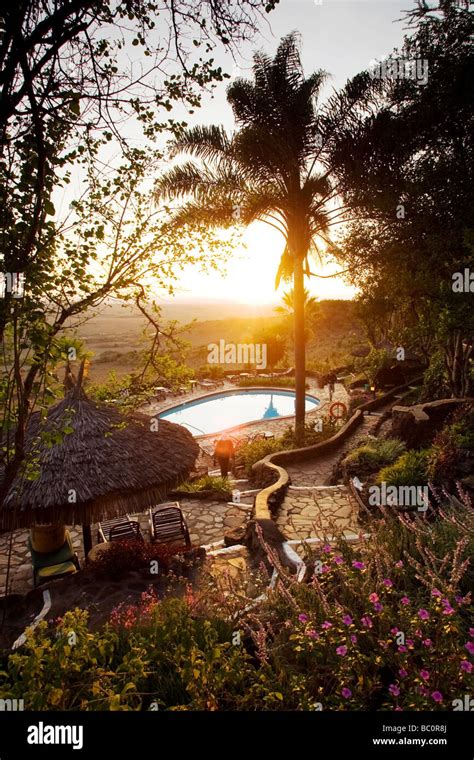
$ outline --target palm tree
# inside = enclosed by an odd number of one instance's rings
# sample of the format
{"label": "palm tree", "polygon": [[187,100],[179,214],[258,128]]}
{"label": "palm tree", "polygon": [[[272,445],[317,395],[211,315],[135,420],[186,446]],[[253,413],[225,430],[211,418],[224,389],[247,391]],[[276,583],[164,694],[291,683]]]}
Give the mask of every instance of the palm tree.
{"label": "palm tree", "polygon": [[305,78],[299,54],[298,36],[294,33],[282,39],[273,59],[262,53],[254,55],[253,80],[237,79],[227,88],[227,98],[233,110],[238,130],[229,135],[221,126],[200,126],[184,130],[172,146],[172,157],[184,152],[191,158],[172,168],[157,180],[155,192],[157,201],[177,199],[184,203],[173,216],[172,224],[220,227],[263,221],[280,231],[284,238],[285,245],[276,278],[276,288],[282,279],[293,278],[296,394],[295,411],[295,433],[300,442],[304,436],[305,402],[305,348],[304,275],[309,273],[308,255],[316,253],[319,257],[318,245],[328,243],[328,227],[337,220],[340,209],[332,207],[337,193],[330,180],[330,168],[325,163],[325,146],[330,136],[325,135],[329,121],[323,111],[317,111],[316,101],[326,74],[320,70]]}
{"label": "palm tree", "polygon": [[[287,316],[294,314],[295,299],[294,294],[294,289],[290,289],[282,295],[282,305],[276,307],[274,312]],[[316,297],[310,295],[309,291],[304,287],[304,307],[306,315],[314,313],[318,306],[318,301]]]}

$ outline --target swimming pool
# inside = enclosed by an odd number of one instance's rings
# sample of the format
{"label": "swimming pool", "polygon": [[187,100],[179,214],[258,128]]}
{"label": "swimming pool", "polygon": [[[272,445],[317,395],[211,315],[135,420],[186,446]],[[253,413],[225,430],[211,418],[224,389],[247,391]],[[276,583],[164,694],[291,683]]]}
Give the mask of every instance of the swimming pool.
{"label": "swimming pool", "polygon": [[[247,390],[240,389],[233,391],[226,391],[186,402],[161,413],[157,417],[185,426],[195,436],[213,433],[253,421],[277,418],[294,415],[295,391]],[[319,405],[319,400],[312,396],[306,396],[305,409],[309,411]]]}

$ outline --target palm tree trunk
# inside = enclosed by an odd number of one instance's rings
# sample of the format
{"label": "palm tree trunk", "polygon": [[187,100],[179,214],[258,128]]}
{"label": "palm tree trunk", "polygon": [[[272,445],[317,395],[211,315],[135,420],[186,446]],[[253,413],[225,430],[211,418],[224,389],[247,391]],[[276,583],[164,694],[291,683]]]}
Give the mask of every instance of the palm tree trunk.
{"label": "palm tree trunk", "polygon": [[304,301],[305,303],[303,260],[301,257],[295,257],[294,276],[294,319],[295,383],[296,398],[295,401],[295,437],[298,445],[304,445],[305,405],[305,386],[306,382],[305,373],[305,314]]}

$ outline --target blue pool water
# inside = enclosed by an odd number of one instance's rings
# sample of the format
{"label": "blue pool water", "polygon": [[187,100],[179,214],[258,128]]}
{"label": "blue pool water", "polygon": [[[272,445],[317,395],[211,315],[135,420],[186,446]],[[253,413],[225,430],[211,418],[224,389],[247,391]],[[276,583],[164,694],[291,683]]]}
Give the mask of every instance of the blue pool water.
{"label": "blue pool water", "polygon": [[[158,417],[187,427],[195,436],[217,432],[252,421],[262,420],[294,415],[294,407],[295,395],[294,391],[241,390],[227,391],[212,396],[189,401],[159,414]],[[305,408],[307,412],[319,405],[319,400],[311,396],[306,396]]]}

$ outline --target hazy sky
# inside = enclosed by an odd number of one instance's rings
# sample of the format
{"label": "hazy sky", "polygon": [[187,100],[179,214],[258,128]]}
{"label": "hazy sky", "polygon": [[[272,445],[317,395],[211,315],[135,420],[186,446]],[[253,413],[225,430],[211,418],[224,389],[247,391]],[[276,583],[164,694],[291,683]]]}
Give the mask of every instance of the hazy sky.
{"label": "hazy sky", "polygon": [[[267,17],[270,28],[262,22],[260,37],[240,50],[236,64],[220,50],[215,57],[227,72],[243,76],[250,75],[253,49],[262,49],[273,55],[281,37],[294,30],[301,32],[302,60],[306,74],[321,68],[330,74],[324,95],[344,85],[347,79],[369,66],[371,60],[383,56],[402,44],[406,21],[401,21],[404,11],[414,6],[410,0],[322,0],[321,4],[314,0],[281,0],[280,5]],[[249,253],[236,252],[235,261],[229,262],[227,276],[201,275],[191,268],[185,272],[180,283],[183,296],[218,298],[256,303],[278,300],[283,288],[276,294],[274,290],[274,277],[283,245],[281,237],[266,225],[258,223],[244,233]],[[221,85],[212,96],[205,96],[202,108],[192,117],[186,117],[190,123],[221,123],[231,130],[233,126],[232,112],[226,101],[225,85]],[[338,278],[323,280],[312,279],[306,284],[310,291],[321,298],[351,297],[353,291]],[[319,272],[326,274],[338,271],[335,266]]]}

